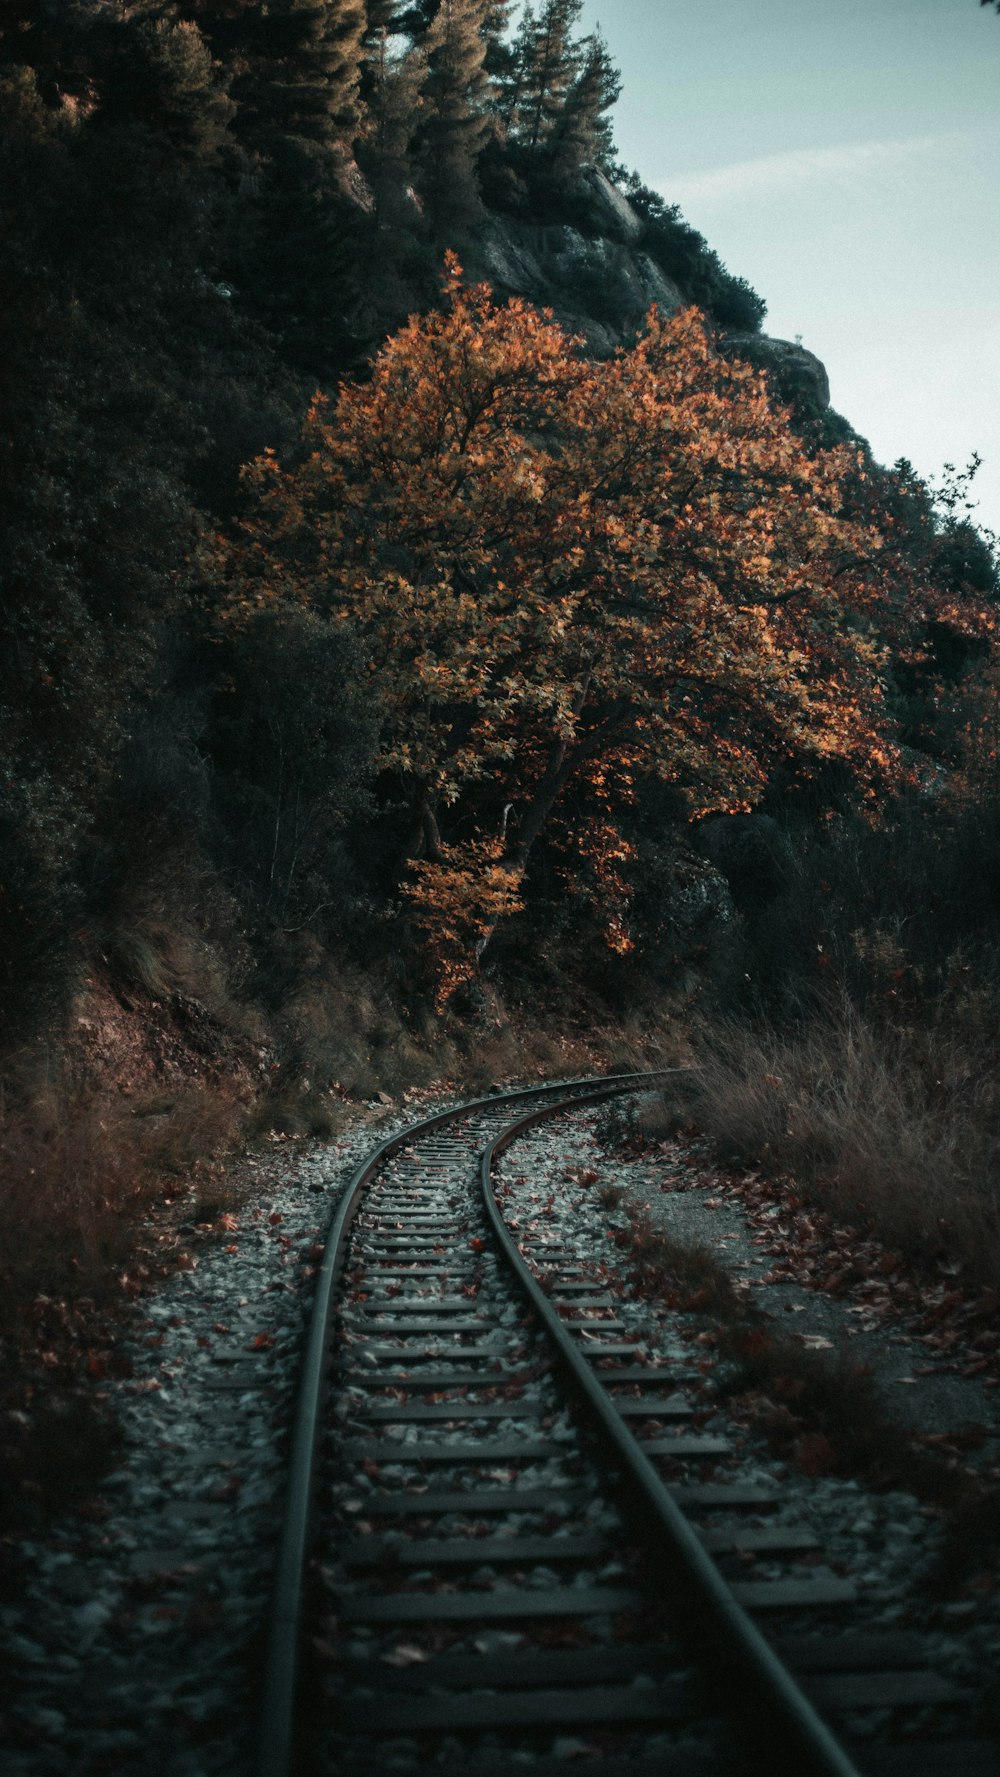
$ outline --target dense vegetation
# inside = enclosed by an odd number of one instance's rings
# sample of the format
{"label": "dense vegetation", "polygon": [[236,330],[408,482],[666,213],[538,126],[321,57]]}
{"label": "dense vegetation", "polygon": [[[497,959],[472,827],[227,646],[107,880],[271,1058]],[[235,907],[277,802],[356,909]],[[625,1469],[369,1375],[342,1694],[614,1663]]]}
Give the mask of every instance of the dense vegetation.
{"label": "dense vegetation", "polygon": [[[601,39],[574,37],[578,0],[525,10],[511,37],[508,5],[459,0],[408,8],[349,0],[154,0],[132,7],[87,0],[51,12],[24,0],[0,22],[4,236],[4,583],[10,641],[3,660],[4,767],[0,788],[4,883],[0,938],[4,1035],[9,1043],[58,1012],[68,987],[115,944],[115,931],[147,915],[147,883],[157,874],[157,921],[207,922],[208,907],[189,904],[192,881],[234,895],[254,927],[297,922],[322,903],[325,936],[391,886],[381,860],[352,852],[348,831],[373,783],[372,705],[351,665],[350,639],[301,626],[220,641],[210,537],[238,508],[240,466],[266,446],[286,450],[315,383],[329,387],[414,306],[436,301],[443,244],[475,229],[487,189],[494,203],[530,218],[563,201],[572,210],[577,168],[612,156],[608,117],[619,83]],[[304,851],[283,816],[290,796],[310,831]],[[293,709],[245,711],[262,693],[282,703]],[[312,718],[295,701],[306,677]]]}
{"label": "dense vegetation", "polygon": [[[563,1021],[597,1001],[615,1017],[689,1003],[788,1035],[836,999],[880,1029],[931,1006],[992,1033],[997,1002],[995,557],[970,521],[966,479],[929,491],[905,463],[881,470],[846,423],[803,397],[787,408],[746,356],[765,309],[671,206],[616,164],[610,121],[619,79],[602,38],[577,34],[580,0],[464,0],[74,0],[57,8],[10,0],[0,20],[2,559],[6,644],[0,657],[0,1033],[8,1084],[8,1173],[25,1184],[68,1153],[51,1095],[41,1133],[21,1124],[96,983],[122,1006],[181,1028],[209,1072],[276,1070],[285,1127],[320,1127],[331,1079],[368,1092],[384,1078],[376,1052],[395,1048],[400,1081],[437,1010],[474,1032],[519,1004]],[[599,362],[525,303],[504,307],[465,289],[456,263],[489,225],[594,227],[581,170],[595,165],[618,179],[642,224],[638,244],[701,310],[657,319],[619,357]],[[344,1055],[345,996],[368,1007]],[[89,1176],[109,1176],[101,1135]]]}

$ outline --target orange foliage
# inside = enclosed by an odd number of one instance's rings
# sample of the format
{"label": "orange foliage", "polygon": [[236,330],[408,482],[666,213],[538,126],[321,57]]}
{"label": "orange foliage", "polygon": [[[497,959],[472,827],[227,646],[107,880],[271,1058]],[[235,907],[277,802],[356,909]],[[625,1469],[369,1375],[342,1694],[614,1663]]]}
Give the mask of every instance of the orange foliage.
{"label": "orange foliage", "polygon": [[[405,891],[440,959],[444,987],[494,921],[517,904],[516,886],[543,819],[573,778],[602,784],[603,855],[615,855],[614,813],[635,773],[655,774],[679,787],[693,812],[752,807],[777,764],[808,772],[837,759],[870,788],[897,770],[884,709],[886,594],[878,569],[881,541],[873,524],[843,517],[842,485],[861,465],[848,446],[810,456],[769,399],[762,374],[718,355],[697,310],[662,318],[654,309],[636,346],[601,363],[521,300],[494,307],[488,287],[464,288],[457,260],[448,256],[444,311],[411,319],[380,353],[368,383],[345,388],[332,406],[317,397],[305,423],[302,457],[286,470],[268,454],[247,471],[257,502],[229,564],[233,613],[291,599],[352,627],[363,644],[383,716],[381,764],[435,824],[451,810],[483,827],[483,787],[514,805],[504,852],[484,839],[418,861]],[[895,621],[906,623],[906,588],[895,586]],[[620,910],[617,943],[628,943]]]}
{"label": "orange foliage", "polygon": [[440,862],[412,861],[409,867],[412,879],[403,886],[403,893],[412,904],[437,976],[437,1003],[440,1010],[460,985],[473,978],[478,949],[498,919],[520,910],[523,904],[518,894],[520,874],[504,866],[501,858],[502,842],[498,840],[468,842],[462,846],[442,847]]}

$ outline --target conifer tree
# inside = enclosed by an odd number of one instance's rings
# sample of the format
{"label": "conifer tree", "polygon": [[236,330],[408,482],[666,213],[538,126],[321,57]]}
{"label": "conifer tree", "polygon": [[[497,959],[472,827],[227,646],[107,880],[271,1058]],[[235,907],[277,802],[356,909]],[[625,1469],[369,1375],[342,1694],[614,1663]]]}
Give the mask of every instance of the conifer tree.
{"label": "conifer tree", "polygon": [[319,183],[330,172],[330,156],[340,160],[351,154],[360,116],[359,91],[364,38],[368,20],[364,0],[261,0],[245,13],[239,51],[247,71],[235,82],[234,95],[240,103],[244,133],[253,146],[270,155],[293,148],[299,157],[312,162]]}
{"label": "conifer tree", "polygon": [[[422,50],[412,42],[403,52],[397,47],[385,21],[369,32],[364,81],[364,111],[358,145],[358,157],[372,192],[376,233],[405,222],[412,207],[405,196],[412,182],[411,146],[420,120],[423,88],[427,78],[427,62]],[[376,7],[369,5],[370,16],[376,16]]]}
{"label": "conifer tree", "polygon": [[509,78],[514,57],[514,48],[507,35],[513,9],[514,0],[487,0],[483,21],[483,32],[486,44],[485,66],[488,74],[494,82],[502,82]]}
{"label": "conifer tree", "polygon": [[106,76],[102,100],[103,121],[134,118],[154,127],[177,154],[204,160],[223,145],[236,109],[224,91],[207,44],[195,21],[179,18],[172,7],[160,17],[146,20],[139,15],[123,35],[123,43]]}
{"label": "conifer tree", "polygon": [[392,35],[394,31],[400,29],[399,18],[400,10],[397,0],[366,0],[367,27],[365,37],[366,48],[369,52],[376,47],[381,34]]}
{"label": "conifer tree", "polygon": [[441,0],[440,8],[423,41],[429,72],[424,92],[425,117],[421,132],[424,163],[422,185],[435,220],[440,224],[471,222],[482,213],[476,173],[477,160],[489,128],[485,110],[488,81],[486,71],[485,0]]}
{"label": "conifer tree", "polygon": [[535,151],[549,140],[557,126],[569,92],[580,69],[580,52],[570,33],[582,9],[582,0],[545,0],[539,12],[526,5],[515,45],[515,54],[518,64],[518,93],[512,122],[516,136],[530,151]]}
{"label": "conifer tree", "polygon": [[[502,23],[498,18],[496,33],[492,32],[487,21],[487,66],[492,85],[490,100],[491,109],[499,124],[498,134],[502,137],[513,137],[528,59],[528,37],[533,24],[532,7],[526,4],[522,11],[514,37],[508,43],[501,38]],[[490,8],[491,13],[496,14],[499,8]]]}
{"label": "conifer tree", "polygon": [[599,32],[584,41],[585,58],[579,73],[567,93],[563,107],[554,124],[552,135],[554,165],[558,171],[568,173],[583,165],[610,165],[615,157],[614,141],[608,113],[617,101],[621,90],[620,75],[611,58],[605,41]]}

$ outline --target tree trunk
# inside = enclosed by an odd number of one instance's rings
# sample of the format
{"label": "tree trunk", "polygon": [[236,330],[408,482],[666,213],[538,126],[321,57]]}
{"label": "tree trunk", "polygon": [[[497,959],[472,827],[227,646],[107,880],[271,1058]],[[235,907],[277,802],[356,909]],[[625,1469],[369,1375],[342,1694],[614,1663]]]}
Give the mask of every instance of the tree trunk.
{"label": "tree trunk", "polygon": [[576,759],[570,755],[568,743],[563,740],[554,744],[546,770],[538,784],[534,797],[514,832],[504,854],[504,866],[523,875],[530,852],[561,791],[571,774]]}
{"label": "tree trunk", "polygon": [[[503,865],[519,877],[523,876],[531,850],[576,763],[576,756],[565,739],[553,743],[548,765],[536,789],[535,795],[504,852]],[[476,961],[481,963],[498,924],[495,917],[475,946]]]}
{"label": "tree trunk", "polygon": [[431,796],[425,788],[421,788],[414,810],[414,822],[406,849],[405,856],[407,862],[425,859],[435,863],[441,861],[442,851],[442,841],[436,817],[437,795]]}

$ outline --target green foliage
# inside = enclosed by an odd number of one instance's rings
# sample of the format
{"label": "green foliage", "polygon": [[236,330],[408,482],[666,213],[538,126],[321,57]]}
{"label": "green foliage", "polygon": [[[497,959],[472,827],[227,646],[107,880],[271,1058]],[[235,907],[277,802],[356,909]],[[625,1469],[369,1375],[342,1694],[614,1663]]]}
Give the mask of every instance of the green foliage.
{"label": "green foliage", "polygon": [[341,912],[347,900],[345,831],[358,828],[371,811],[371,789],[378,720],[376,703],[363,686],[362,662],[348,632],[331,628],[307,613],[261,615],[224,644],[206,744],[213,771],[214,797],[223,857],[250,889],[269,920],[283,926],[298,925]]}
{"label": "green foliage", "polygon": [[234,20],[232,8],[212,6],[215,41],[232,71],[232,93],[237,106],[235,136],[249,151],[279,166],[291,169],[305,185],[325,189],[335,182],[342,162],[349,157],[359,118],[359,90],[363,40],[368,20],[363,0],[247,0]]}
{"label": "green foliage", "polygon": [[604,39],[599,32],[583,43],[580,64],[552,130],[553,163],[558,170],[573,171],[586,164],[609,167],[614,163],[615,149],[608,113],[613,109],[621,90],[620,76],[611,59]]}
{"label": "green foliage", "polygon": [[549,141],[557,129],[577,71],[579,51],[571,33],[582,9],[582,0],[542,0],[539,10],[526,4],[522,11],[514,47],[516,74],[509,119],[510,131],[532,151],[539,149]]}
{"label": "green foliage", "polygon": [[676,280],[690,299],[708,311],[723,326],[744,331],[759,331],[766,313],[766,303],[744,280],[729,273],[713,249],[709,248],[701,234],[683,219],[678,205],[669,205],[659,194],[647,187],[636,173],[621,169],[620,185],[644,224],[642,245],[668,275]]}
{"label": "green foliage", "polygon": [[422,43],[427,65],[420,132],[421,186],[439,226],[467,225],[482,218],[482,207],[478,192],[476,164],[489,127],[485,111],[486,76],[483,0],[442,0],[439,10]]}

